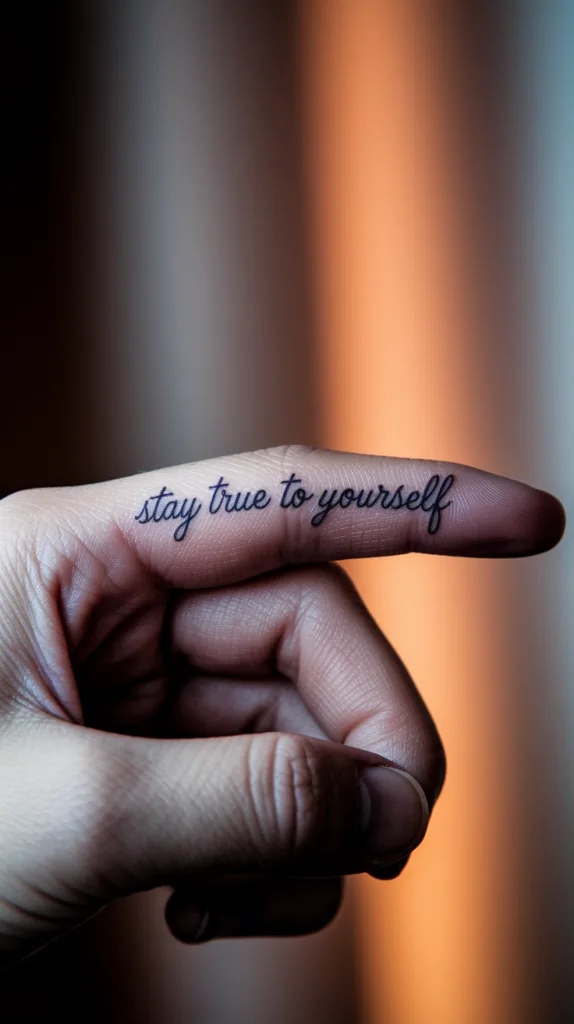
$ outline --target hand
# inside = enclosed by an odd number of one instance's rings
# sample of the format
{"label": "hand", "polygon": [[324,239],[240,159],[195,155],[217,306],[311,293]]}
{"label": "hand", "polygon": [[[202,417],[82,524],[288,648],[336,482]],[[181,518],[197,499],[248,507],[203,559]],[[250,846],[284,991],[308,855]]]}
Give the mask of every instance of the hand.
{"label": "hand", "polygon": [[462,466],[286,448],[187,465],[92,486],[22,492],[0,501],[0,960],[7,964],[88,917],[116,896],[167,884],[175,888],[166,913],[174,935],[187,941],[230,935],[301,934],[326,924],[338,909],[341,875],[359,871],[391,877],[421,838],[444,779],[444,755],[438,734],[404,666],[370,617],[345,574],[330,560],[418,551],[440,554],[514,556],[541,552],[558,542],[565,524],[561,504],[544,492]]}

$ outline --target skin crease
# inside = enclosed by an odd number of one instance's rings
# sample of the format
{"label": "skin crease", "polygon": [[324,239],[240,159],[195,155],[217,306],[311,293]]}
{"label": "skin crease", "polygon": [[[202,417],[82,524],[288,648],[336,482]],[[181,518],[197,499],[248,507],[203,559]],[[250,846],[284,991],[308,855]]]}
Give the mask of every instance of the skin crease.
{"label": "skin crease", "polygon": [[444,779],[445,759],[438,733],[411,678],[335,560],[419,551],[439,554],[509,557],[536,554],[557,544],[565,527],[562,505],[547,493],[464,466],[287,447],[217,459],[84,487],[25,491],[0,501],[0,817],[0,964],[11,964],[91,915],[116,896],[167,884],[174,889],[165,914],[174,936],[189,942],[228,936],[305,934],[326,925],[339,907],[343,875],[361,870],[382,878],[394,878],[423,837]]}

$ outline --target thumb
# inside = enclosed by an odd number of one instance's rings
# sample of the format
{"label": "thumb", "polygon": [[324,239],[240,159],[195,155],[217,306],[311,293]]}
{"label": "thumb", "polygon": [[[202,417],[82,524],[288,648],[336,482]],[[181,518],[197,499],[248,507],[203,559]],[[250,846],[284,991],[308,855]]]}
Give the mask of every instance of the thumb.
{"label": "thumb", "polygon": [[247,873],[273,871],[339,874],[362,870],[403,857],[422,839],[428,819],[428,808],[422,789],[413,778],[388,766],[380,756],[300,735],[272,733],[192,740],[152,740],[99,734],[99,742],[115,751],[105,762],[121,764],[108,800],[114,814],[107,821],[107,875],[119,890],[163,884],[189,873]]}
{"label": "thumb", "polygon": [[0,761],[6,796],[0,817],[0,962],[11,962],[85,919],[113,898],[197,875],[270,873],[335,875],[374,868],[405,856],[422,839],[428,819],[427,803],[419,783],[375,754],[298,735],[274,733],[207,739],[160,740],[109,734],[54,720],[28,720],[25,729],[21,720],[4,733]]}

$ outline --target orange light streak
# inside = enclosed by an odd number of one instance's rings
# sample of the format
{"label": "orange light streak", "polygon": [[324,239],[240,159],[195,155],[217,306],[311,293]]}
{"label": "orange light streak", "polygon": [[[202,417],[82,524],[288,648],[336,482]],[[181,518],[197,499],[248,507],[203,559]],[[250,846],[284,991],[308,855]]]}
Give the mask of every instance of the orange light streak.
{"label": "orange light streak", "polygon": [[[445,5],[401,0],[328,0],[301,4],[301,58],[313,245],[324,440],[332,448],[406,456],[450,459],[495,469],[499,455],[490,419],[480,338],[488,327],[482,314],[473,253],[467,237],[467,197],[472,186],[457,166],[458,131],[464,112],[454,84],[454,54]],[[517,887],[497,854],[514,834],[505,779],[512,770],[504,739],[511,726],[504,704],[504,675],[510,668],[503,630],[505,591],[503,566],[487,562],[411,557],[353,565],[351,571],[370,607],[403,656],[440,726],[449,762],[448,784],[435,812],[428,837],[399,881],[385,884],[362,878],[357,887],[360,926],[359,949],[367,1024],[508,1024],[525,1021],[525,985],[518,969]]]}

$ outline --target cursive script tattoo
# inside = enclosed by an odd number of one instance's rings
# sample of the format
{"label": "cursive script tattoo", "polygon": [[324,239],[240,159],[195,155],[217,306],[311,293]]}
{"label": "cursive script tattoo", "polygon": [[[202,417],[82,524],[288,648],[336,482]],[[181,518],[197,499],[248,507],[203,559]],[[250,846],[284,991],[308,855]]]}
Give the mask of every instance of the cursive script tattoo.
{"label": "cursive script tattoo", "polygon": [[198,514],[202,506],[197,498],[179,500],[170,500],[163,504],[166,498],[171,498],[174,492],[170,491],[164,485],[158,494],[152,496],[145,501],[141,510],[135,517],[136,521],[145,524],[152,522],[158,523],[165,520],[182,520],[174,532],[174,540],[183,541],[187,533],[190,523]]}
{"label": "cursive script tattoo", "polygon": [[433,475],[427,483],[422,493],[416,490],[406,494],[404,485],[399,485],[393,493],[379,484],[377,490],[371,489],[367,492],[363,489],[356,491],[351,488],[340,490],[324,490],[318,500],[320,510],[313,515],[310,525],[317,527],[322,524],[329,513],[336,507],[347,508],[354,504],[359,508],[379,508],[399,510],[404,508],[410,511],[420,510],[429,514],[428,529],[429,534],[435,534],[440,526],[442,512],[451,505],[451,501],[441,504],[454,483],[454,475],[449,475],[441,482],[439,475]]}
{"label": "cursive script tattoo", "polygon": [[[440,528],[443,514],[452,504],[452,499],[445,500],[454,485],[454,476],[434,474],[430,477],[422,491],[408,489],[404,483],[392,490],[380,484],[369,489],[339,488],[325,488],[311,508],[309,523],[314,528],[320,527],[335,509],[368,509],[420,511],[428,515],[427,532],[433,536]],[[204,506],[198,497],[175,498],[174,492],[163,486],[159,492],[146,499],[134,519],[142,525],[172,520],[177,522],[173,535],[174,541],[181,542],[186,538],[191,523]],[[209,484],[206,513],[212,516],[263,511],[272,503],[273,497],[266,489],[235,491],[221,475],[215,484]],[[298,510],[314,499],[314,492],[306,490],[301,477],[292,472],[289,478],[281,481],[277,504],[284,510]]]}
{"label": "cursive script tattoo", "polygon": [[216,484],[210,486],[208,490],[213,491],[209,506],[209,514],[216,514],[223,509],[228,513],[241,511],[264,510],[271,502],[271,498],[264,489],[256,491],[253,496],[250,491],[243,493],[239,491],[235,493],[228,491],[229,483],[221,476]]}
{"label": "cursive script tattoo", "polygon": [[295,488],[295,484],[301,484],[302,480],[292,473],[288,479],[281,481],[283,488],[280,500],[280,506],[283,508],[299,508],[306,502],[311,500],[314,496],[312,492],[306,492],[303,487]]}

